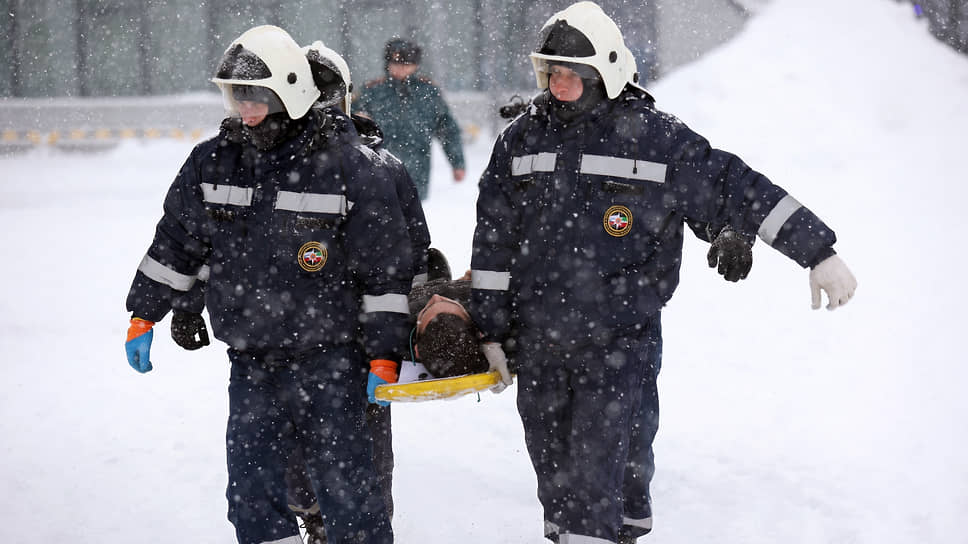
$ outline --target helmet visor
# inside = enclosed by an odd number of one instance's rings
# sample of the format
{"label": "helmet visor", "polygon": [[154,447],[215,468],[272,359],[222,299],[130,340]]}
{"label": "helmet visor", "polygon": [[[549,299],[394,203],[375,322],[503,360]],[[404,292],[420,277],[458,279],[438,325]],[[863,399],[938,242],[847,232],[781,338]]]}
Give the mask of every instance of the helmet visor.
{"label": "helmet visor", "polygon": [[228,117],[239,117],[250,119],[286,111],[284,105],[274,91],[267,87],[234,83],[219,83],[222,92],[223,106]]}
{"label": "helmet visor", "polygon": [[239,44],[235,44],[227,50],[220,61],[213,81],[222,89],[223,105],[228,116],[247,117],[254,116],[262,116],[285,111],[284,105],[276,93],[267,86],[272,80],[272,73],[269,67],[258,55]]}
{"label": "helmet visor", "polygon": [[556,71],[556,67],[565,67],[577,73],[579,77],[585,80],[600,80],[601,77],[596,68],[590,65],[581,63],[550,59],[545,58],[540,55],[533,55],[534,69],[545,77]]}

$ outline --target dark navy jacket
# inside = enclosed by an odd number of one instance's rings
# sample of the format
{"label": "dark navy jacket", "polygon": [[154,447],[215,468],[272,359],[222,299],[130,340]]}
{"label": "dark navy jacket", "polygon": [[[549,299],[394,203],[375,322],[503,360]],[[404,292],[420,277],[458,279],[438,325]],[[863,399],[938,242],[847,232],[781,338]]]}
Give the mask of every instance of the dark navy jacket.
{"label": "dark navy jacket", "polygon": [[[410,241],[413,269],[414,285],[427,281],[428,273],[427,253],[431,240],[427,223],[417,191],[404,165],[394,156],[382,147],[382,132],[374,122],[364,117],[353,115],[352,120],[361,140],[361,144],[366,148],[361,151],[370,158],[372,167],[386,169],[385,175],[392,180],[401,209],[407,225],[407,233]],[[198,280],[189,292],[174,296],[172,304],[174,309],[194,313],[201,313],[205,306],[204,298],[209,269],[207,264],[199,274]]]}
{"label": "dark navy jacket", "polygon": [[126,305],[133,315],[157,322],[170,311],[172,295],[190,290],[202,265],[210,264],[206,301],[215,335],[235,349],[260,352],[301,352],[321,346],[357,342],[362,332],[368,357],[399,359],[399,346],[406,344],[408,317],[407,296],[412,280],[411,246],[394,187],[385,170],[374,169],[351,121],[342,112],[313,110],[302,120],[299,134],[265,153],[223,129],[217,137],[196,146],[169,190],[153,242],[137,271]]}
{"label": "dark navy jacket", "polygon": [[654,109],[650,95],[630,86],[615,100],[603,102],[568,124],[552,114],[547,98],[537,100],[500,134],[481,180],[472,260],[473,286],[472,315],[489,340],[504,341],[517,326],[550,341],[607,342],[610,336],[634,333],[669,300],[678,284],[684,222],[731,226],[747,239],[758,234],[765,242],[806,268],[833,254],[834,234],[819,218],[734,155],[711,147],[707,141],[674,117]]}

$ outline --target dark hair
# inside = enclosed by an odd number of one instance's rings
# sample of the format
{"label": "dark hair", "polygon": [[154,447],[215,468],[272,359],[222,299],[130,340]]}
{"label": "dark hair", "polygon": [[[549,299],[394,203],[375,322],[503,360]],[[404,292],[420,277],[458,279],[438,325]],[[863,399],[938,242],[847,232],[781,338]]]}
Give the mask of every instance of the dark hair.
{"label": "dark hair", "polygon": [[438,378],[451,377],[483,372],[488,369],[488,364],[479,346],[479,331],[475,325],[454,314],[442,313],[433,318],[417,338],[416,342],[419,353],[419,360],[431,374]]}

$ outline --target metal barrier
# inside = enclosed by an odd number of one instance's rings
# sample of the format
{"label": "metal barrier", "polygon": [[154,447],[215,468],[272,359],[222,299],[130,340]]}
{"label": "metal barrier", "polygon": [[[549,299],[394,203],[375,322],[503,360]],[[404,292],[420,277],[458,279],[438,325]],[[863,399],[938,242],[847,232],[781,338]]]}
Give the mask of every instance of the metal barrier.
{"label": "metal barrier", "polygon": [[200,93],[195,95],[108,98],[0,99],[0,153],[9,153],[44,145],[61,148],[94,150],[109,148],[124,140],[153,140],[166,138],[197,141],[215,132],[224,114],[220,96],[213,94]]}
{"label": "metal barrier", "polygon": [[83,141],[104,142],[113,142],[129,139],[148,139],[170,138],[179,140],[188,139],[194,141],[200,140],[205,132],[200,127],[187,132],[179,128],[161,129],[150,128],[146,129],[121,128],[117,129],[100,128],[94,129],[79,129],[62,130],[54,130],[47,132],[41,132],[34,130],[4,130],[0,136],[0,144],[7,145],[29,144],[34,145],[55,145],[65,142],[79,142]]}
{"label": "metal barrier", "polygon": [[[75,150],[97,150],[110,148],[125,140],[150,140],[169,139],[198,141],[215,133],[224,115],[221,97],[214,93],[198,93],[189,95],[104,98],[0,99],[0,154],[18,152],[38,146],[47,146]],[[472,142],[483,134],[495,134],[504,124],[496,112],[512,93],[506,92],[495,96],[478,92],[445,92],[445,96],[460,127],[465,141]]]}

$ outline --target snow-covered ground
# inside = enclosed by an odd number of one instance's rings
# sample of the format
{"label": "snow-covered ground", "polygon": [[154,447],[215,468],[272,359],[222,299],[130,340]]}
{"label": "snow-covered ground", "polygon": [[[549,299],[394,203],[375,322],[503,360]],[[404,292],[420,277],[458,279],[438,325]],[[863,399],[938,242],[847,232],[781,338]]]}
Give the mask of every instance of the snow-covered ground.
{"label": "snow-covered ground", "polygon": [[[725,283],[704,263],[705,245],[688,239],[679,292],[664,313],[665,354],[660,386],[663,414],[656,446],[655,531],[642,541],[661,543],[965,543],[968,512],[968,370],[964,350],[966,251],[963,247],[968,117],[968,60],[932,39],[906,3],[883,0],[777,0],[763,5],[739,38],[653,86],[660,106],[781,184],[835,228],[840,238],[837,247],[860,281],[856,298],[838,312],[810,311],[806,272],[759,242],[752,276],[738,285]],[[122,347],[127,319],[123,304],[130,279],[151,237],[165,190],[190,148],[183,143],[128,144],[105,154],[69,154],[42,149],[0,161],[0,255],[4,260],[0,306],[0,542],[132,543],[137,542],[233,542],[234,531],[225,518],[224,432],[228,365],[221,345],[188,354],[169,342],[167,320],[157,327],[152,373],[140,376],[126,365]],[[399,542],[540,544],[542,520],[511,389],[502,394],[395,407],[395,530]],[[449,255],[456,270],[468,267],[477,184],[489,152],[490,137],[469,145],[468,182],[453,184],[438,148],[431,199],[425,204],[436,245]]]}

